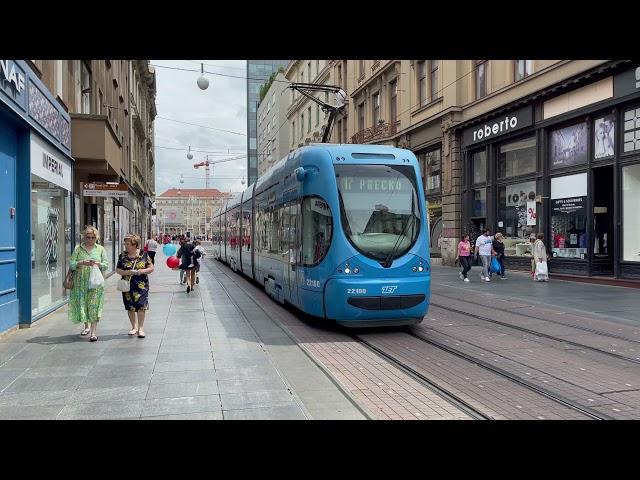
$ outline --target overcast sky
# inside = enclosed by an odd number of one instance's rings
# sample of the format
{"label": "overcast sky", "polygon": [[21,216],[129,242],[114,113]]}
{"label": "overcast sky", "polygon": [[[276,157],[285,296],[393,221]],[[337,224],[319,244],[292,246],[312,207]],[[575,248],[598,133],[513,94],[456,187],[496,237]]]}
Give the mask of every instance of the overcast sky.
{"label": "overcast sky", "polygon": [[[159,118],[155,119],[156,196],[171,188],[205,188],[205,168],[194,169],[192,164],[206,160],[207,153],[193,152],[194,158],[189,161],[186,156],[189,144],[193,150],[225,151],[232,150],[230,155],[210,154],[209,160],[220,159],[246,154],[247,128],[246,79],[219,76],[204,73],[209,80],[209,88],[203,91],[198,88],[196,81],[201,73],[156,68],[157,93],[156,102],[158,116],[244,134],[238,135],[174,122]],[[242,190],[241,177],[246,180],[246,158],[218,164],[214,167],[210,187],[233,192]],[[246,77],[246,60],[198,60],[205,63],[205,71]],[[151,64],[199,70],[199,63],[187,60],[174,61],[168,60],[152,60]],[[181,148],[181,150],[171,150],[159,147]],[[180,184],[180,175],[184,175],[184,184]],[[222,179],[228,177],[235,179]]]}

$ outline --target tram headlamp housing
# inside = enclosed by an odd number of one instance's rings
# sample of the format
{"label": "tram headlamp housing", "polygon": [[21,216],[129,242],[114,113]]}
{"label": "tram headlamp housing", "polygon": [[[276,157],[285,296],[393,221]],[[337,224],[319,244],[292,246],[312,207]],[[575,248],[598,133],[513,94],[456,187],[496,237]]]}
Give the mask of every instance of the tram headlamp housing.
{"label": "tram headlamp housing", "polygon": [[425,271],[425,267],[422,261],[420,261],[419,264],[412,267],[412,271],[421,273]]}

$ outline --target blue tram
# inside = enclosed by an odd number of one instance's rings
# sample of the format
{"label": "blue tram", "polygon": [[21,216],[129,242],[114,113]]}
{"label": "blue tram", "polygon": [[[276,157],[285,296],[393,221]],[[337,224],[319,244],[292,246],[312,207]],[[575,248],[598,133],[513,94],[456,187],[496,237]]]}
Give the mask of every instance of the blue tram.
{"label": "blue tram", "polygon": [[254,184],[232,198],[214,215],[213,248],[215,257],[264,286],[267,293],[277,301],[290,303],[306,313],[350,326],[406,325],[420,323],[427,311],[430,298],[430,275],[429,236],[423,187],[417,160],[412,152],[387,146],[316,144],[299,148],[277,163]]}

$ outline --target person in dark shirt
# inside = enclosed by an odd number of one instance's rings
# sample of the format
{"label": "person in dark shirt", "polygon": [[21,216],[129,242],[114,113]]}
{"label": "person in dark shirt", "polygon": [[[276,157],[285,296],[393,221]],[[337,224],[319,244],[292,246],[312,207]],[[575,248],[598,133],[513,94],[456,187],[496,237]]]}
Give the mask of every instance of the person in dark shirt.
{"label": "person in dark shirt", "polygon": [[179,268],[186,272],[187,293],[191,292],[195,283],[195,271],[197,260],[194,254],[195,245],[191,243],[183,236],[180,240],[181,245],[176,255],[181,261]]}
{"label": "person in dark shirt", "polygon": [[498,275],[502,281],[505,279],[505,275],[504,258],[505,256],[504,251],[505,249],[503,241],[503,235],[500,233],[496,233],[493,240],[492,245],[496,257],[501,267],[501,271]]}

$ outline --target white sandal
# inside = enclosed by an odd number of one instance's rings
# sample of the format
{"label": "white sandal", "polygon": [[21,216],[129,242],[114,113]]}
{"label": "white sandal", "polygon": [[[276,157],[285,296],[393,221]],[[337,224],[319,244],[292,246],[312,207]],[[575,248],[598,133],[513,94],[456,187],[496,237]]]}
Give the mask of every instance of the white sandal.
{"label": "white sandal", "polygon": [[81,336],[85,336],[89,334],[90,333],[90,329],[88,328],[84,329],[80,334]]}

